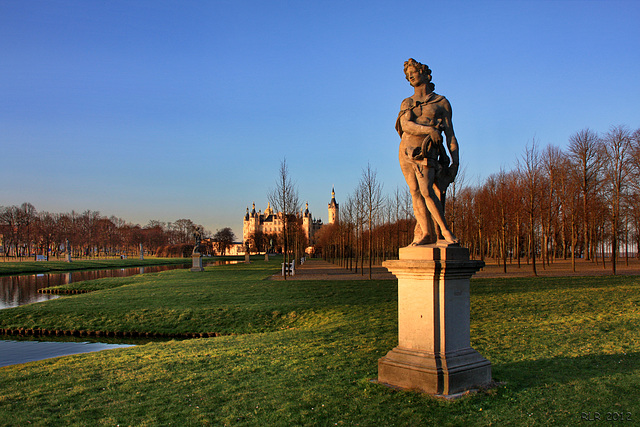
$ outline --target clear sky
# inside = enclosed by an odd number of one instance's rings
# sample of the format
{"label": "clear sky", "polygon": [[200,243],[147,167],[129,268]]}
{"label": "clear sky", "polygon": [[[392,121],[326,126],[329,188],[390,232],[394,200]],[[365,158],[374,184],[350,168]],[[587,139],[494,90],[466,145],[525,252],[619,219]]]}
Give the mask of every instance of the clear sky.
{"label": "clear sky", "polygon": [[403,62],[411,57],[430,66],[437,92],[450,99],[467,184],[478,182],[503,167],[510,170],[531,140],[565,147],[569,136],[586,127],[602,133],[617,124],[640,128],[640,1],[234,1],[0,0],[0,206],[31,202],[37,209],[52,212],[95,210],[143,225],[152,219],[170,222],[187,217],[213,231],[229,225],[241,239],[243,213],[255,200],[258,210],[266,207],[268,189],[273,188],[281,161],[285,156],[302,201],[308,201],[312,214],[326,222],[331,189],[335,185],[338,203],[352,192],[368,162],[376,170],[387,194],[405,185],[396,159],[399,139],[394,127],[401,100],[413,93],[403,74]]}

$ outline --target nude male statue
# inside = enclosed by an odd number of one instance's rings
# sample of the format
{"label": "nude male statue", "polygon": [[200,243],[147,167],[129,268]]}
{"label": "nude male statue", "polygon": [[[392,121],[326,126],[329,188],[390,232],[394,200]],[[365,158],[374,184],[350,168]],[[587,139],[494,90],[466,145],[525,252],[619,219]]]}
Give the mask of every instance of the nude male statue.
{"label": "nude male statue", "polygon": [[[457,244],[458,241],[448,228],[444,215],[444,201],[446,188],[455,179],[459,166],[458,143],[453,130],[451,105],[446,98],[433,92],[436,86],[431,82],[431,71],[428,66],[411,58],[404,63],[404,70],[406,78],[414,89],[414,95],[403,100],[396,124],[396,128],[401,138],[399,150],[399,158],[401,169],[411,192],[414,214],[417,222],[412,245],[423,245],[436,243],[439,237],[447,244]],[[452,162],[451,164],[443,143],[442,131],[446,138],[446,143]]]}
{"label": "nude male statue", "polygon": [[193,250],[193,254],[196,254],[200,252],[201,244],[201,239],[202,235],[199,227],[195,227],[195,229],[193,235],[195,242],[195,244]]}

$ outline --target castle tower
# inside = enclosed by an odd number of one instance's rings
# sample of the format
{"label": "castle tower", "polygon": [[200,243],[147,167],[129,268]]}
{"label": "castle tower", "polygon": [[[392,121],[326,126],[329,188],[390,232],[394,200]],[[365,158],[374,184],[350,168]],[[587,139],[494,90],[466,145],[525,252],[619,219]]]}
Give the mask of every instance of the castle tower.
{"label": "castle tower", "polygon": [[329,221],[328,219],[329,224],[337,224],[339,221],[339,204],[336,202],[335,197],[335,192],[333,187],[332,190],[332,198],[329,204],[328,205],[328,213]]}
{"label": "castle tower", "polygon": [[247,213],[245,214],[245,218],[243,222],[243,243],[247,241],[247,240],[254,232],[259,231],[260,219],[260,215],[256,212],[255,207],[255,203],[254,201],[251,212],[249,214],[249,210],[247,207]]}
{"label": "castle tower", "polygon": [[250,233],[250,227],[251,221],[250,223],[251,216],[250,218],[249,208],[247,207],[243,222],[243,240],[242,238],[243,243],[247,240],[248,236]]}

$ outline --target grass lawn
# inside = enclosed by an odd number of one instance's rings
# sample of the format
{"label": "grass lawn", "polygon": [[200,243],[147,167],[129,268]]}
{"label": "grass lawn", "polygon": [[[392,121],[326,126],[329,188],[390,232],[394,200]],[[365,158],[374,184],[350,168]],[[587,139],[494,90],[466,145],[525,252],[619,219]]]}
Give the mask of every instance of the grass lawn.
{"label": "grass lawn", "polygon": [[451,402],[416,393],[391,389],[369,382],[377,377],[377,360],[397,344],[397,286],[395,281],[273,281],[263,280],[279,268],[279,263],[257,262],[207,268],[203,274],[177,270],[119,279],[120,283],[103,283],[104,290],[0,311],[0,327],[125,330],[168,332],[218,332],[236,335],[181,341],[153,342],[130,348],[60,358],[0,368],[0,425],[202,425],[576,425],[599,416],[603,420],[624,418],[629,426],[640,421],[640,277],[481,279],[472,281],[472,346],[492,362],[493,377],[501,386]]}

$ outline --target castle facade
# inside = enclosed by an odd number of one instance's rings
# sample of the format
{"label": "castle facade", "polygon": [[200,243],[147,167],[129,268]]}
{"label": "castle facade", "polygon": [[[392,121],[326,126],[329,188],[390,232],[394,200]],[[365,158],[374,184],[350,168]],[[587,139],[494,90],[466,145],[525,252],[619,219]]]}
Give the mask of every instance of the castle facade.
{"label": "castle facade", "polygon": [[[249,238],[256,232],[261,232],[264,234],[274,234],[279,235],[283,232],[284,216],[282,212],[274,212],[269,203],[264,212],[256,210],[254,202],[251,212],[248,207],[243,221],[243,243],[246,243]],[[302,229],[310,245],[314,244],[314,238],[315,234],[323,225],[322,220],[313,218],[307,202],[305,209],[297,214],[298,218],[302,220]],[[329,220],[330,225],[339,221],[339,206],[335,199],[335,191],[332,189],[332,199],[328,206]]]}

